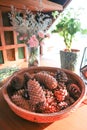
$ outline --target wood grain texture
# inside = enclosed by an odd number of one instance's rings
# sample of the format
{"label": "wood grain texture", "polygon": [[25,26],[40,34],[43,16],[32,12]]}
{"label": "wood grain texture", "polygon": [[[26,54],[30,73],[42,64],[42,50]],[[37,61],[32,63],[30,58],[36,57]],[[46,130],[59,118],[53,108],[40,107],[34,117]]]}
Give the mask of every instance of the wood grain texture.
{"label": "wood grain texture", "polygon": [[[14,0],[0,0],[0,5],[10,7],[12,5],[16,7],[16,8],[23,9],[24,5],[25,6],[30,9],[30,10],[35,11],[37,7],[40,8],[39,1],[40,0],[23,0],[25,1],[17,0],[18,1]],[[47,11],[45,12],[50,11],[57,10],[62,11],[63,10],[63,6],[59,4],[57,4],[53,2],[51,2],[47,0],[43,0],[42,4],[43,10],[43,11]]]}

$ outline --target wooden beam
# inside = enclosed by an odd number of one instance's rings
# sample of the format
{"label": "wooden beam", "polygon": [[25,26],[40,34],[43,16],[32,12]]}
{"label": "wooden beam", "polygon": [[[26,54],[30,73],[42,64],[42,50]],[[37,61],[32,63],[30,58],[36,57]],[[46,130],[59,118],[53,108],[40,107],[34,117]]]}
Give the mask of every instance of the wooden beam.
{"label": "wooden beam", "polygon": [[47,12],[52,11],[59,10],[57,11],[62,11],[63,10],[63,6],[59,4],[57,4],[53,2],[51,2],[47,0],[42,0],[42,2],[41,7],[39,1],[40,0],[22,0],[24,1],[20,0],[0,0],[0,5],[3,6],[9,7],[13,5],[14,6],[17,8],[22,9],[24,8],[24,6],[28,8],[28,9],[32,11],[36,11],[36,9],[42,7],[43,9],[43,11]]}

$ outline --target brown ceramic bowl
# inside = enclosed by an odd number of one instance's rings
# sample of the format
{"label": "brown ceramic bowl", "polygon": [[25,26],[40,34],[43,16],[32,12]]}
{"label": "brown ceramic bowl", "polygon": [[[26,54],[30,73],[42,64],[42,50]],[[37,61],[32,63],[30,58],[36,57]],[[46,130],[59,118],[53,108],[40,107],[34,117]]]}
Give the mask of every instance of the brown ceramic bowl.
{"label": "brown ceramic bowl", "polygon": [[44,123],[53,122],[57,120],[59,120],[63,118],[64,118],[70,114],[79,107],[79,106],[84,99],[86,91],[85,88],[85,86],[82,80],[79,76],[72,72],[64,69],[61,69],[74,80],[78,83],[79,87],[80,87],[81,93],[80,97],[70,106],[65,109],[58,112],[47,114],[42,114],[29,111],[21,108],[14,104],[11,100],[7,91],[7,89],[9,86],[9,84],[11,80],[14,76],[15,75],[22,74],[26,72],[32,73],[42,71],[40,70],[44,71],[42,70],[53,72],[57,72],[55,71],[61,68],[47,67],[30,67],[32,68],[27,68],[20,70],[12,75],[6,82],[3,86],[3,94],[4,98],[8,104],[9,106],[14,112],[15,113],[19,116],[25,119],[33,122]]}

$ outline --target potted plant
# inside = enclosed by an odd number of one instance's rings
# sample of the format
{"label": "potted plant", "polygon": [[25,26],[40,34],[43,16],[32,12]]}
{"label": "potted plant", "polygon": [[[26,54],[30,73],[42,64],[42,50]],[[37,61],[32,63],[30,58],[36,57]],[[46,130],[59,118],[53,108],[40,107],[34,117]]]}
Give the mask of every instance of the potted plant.
{"label": "potted plant", "polygon": [[78,64],[78,59],[80,50],[74,49],[72,49],[72,47],[73,39],[76,33],[79,32],[83,33],[83,34],[87,33],[87,29],[82,29],[81,27],[81,23],[78,17],[79,15],[79,13],[74,12],[73,7],[71,10],[71,8],[68,10],[63,11],[60,15],[60,18],[57,24],[56,23],[56,27],[53,31],[52,29],[52,33],[58,33],[64,38],[64,42],[66,47],[66,49],[60,51],[60,52],[61,68],[68,69],[74,71],[76,71],[75,66],[76,68],[76,64]]}

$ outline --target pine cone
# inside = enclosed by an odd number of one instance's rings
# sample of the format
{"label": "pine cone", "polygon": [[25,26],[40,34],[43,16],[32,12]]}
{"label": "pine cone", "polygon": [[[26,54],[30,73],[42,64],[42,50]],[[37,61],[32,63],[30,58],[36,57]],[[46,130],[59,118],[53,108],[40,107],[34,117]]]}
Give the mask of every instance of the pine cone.
{"label": "pine cone", "polygon": [[54,101],[55,99],[53,92],[47,89],[44,90],[44,91],[46,99],[46,103],[50,104],[50,103]]}
{"label": "pine cone", "polygon": [[60,88],[62,89],[56,89],[54,92],[54,94],[56,98],[59,102],[64,101],[66,96],[68,95],[66,88],[64,89]]}
{"label": "pine cone", "polygon": [[67,106],[68,108],[68,106],[67,102],[63,101],[64,102],[60,102],[58,105],[59,109],[62,110],[66,108]]}
{"label": "pine cone", "polygon": [[40,72],[36,74],[35,74],[34,78],[38,81],[43,84],[49,89],[51,90],[57,88],[58,83],[57,82],[55,78],[49,74],[45,72]]}
{"label": "pine cone", "polygon": [[67,89],[69,92],[72,98],[73,97],[76,101],[78,99],[81,93],[80,88],[78,87],[79,86],[73,83],[72,83],[67,85]]}
{"label": "pine cone", "polygon": [[25,82],[26,82],[30,79],[33,79],[33,75],[29,74],[31,73],[25,72],[24,75]]}
{"label": "pine cone", "polygon": [[11,98],[12,101],[18,106],[24,109],[29,110],[30,110],[28,100],[25,100],[22,96],[18,94],[14,94]]}
{"label": "pine cone", "polygon": [[73,104],[75,102],[74,98],[73,98],[69,96],[69,98],[65,100],[69,106]]}
{"label": "pine cone", "polygon": [[57,106],[57,102],[53,101],[51,104],[45,103],[47,104],[41,103],[39,103],[36,105],[35,112],[44,113],[49,113],[58,112],[59,111],[59,107]]}
{"label": "pine cone", "polygon": [[59,110],[59,109],[56,102],[54,102],[49,105],[45,106],[44,113],[52,113],[60,111]]}
{"label": "pine cone", "polygon": [[28,87],[29,99],[30,104],[35,107],[36,104],[40,102],[45,102],[46,100],[44,92],[42,88],[38,82],[38,80],[37,82],[34,78],[34,80],[30,79],[27,84]]}
{"label": "pine cone", "polygon": [[66,73],[64,71],[58,70],[55,75],[55,77],[58,81],[59,82],[67,82],[68,78]]}
{"label": "pine cone", "polygon": [[17,75],[13,77],[11,81],[11,86],[16,90],[22,89],[24,85],[24,77],[21,75]]}

